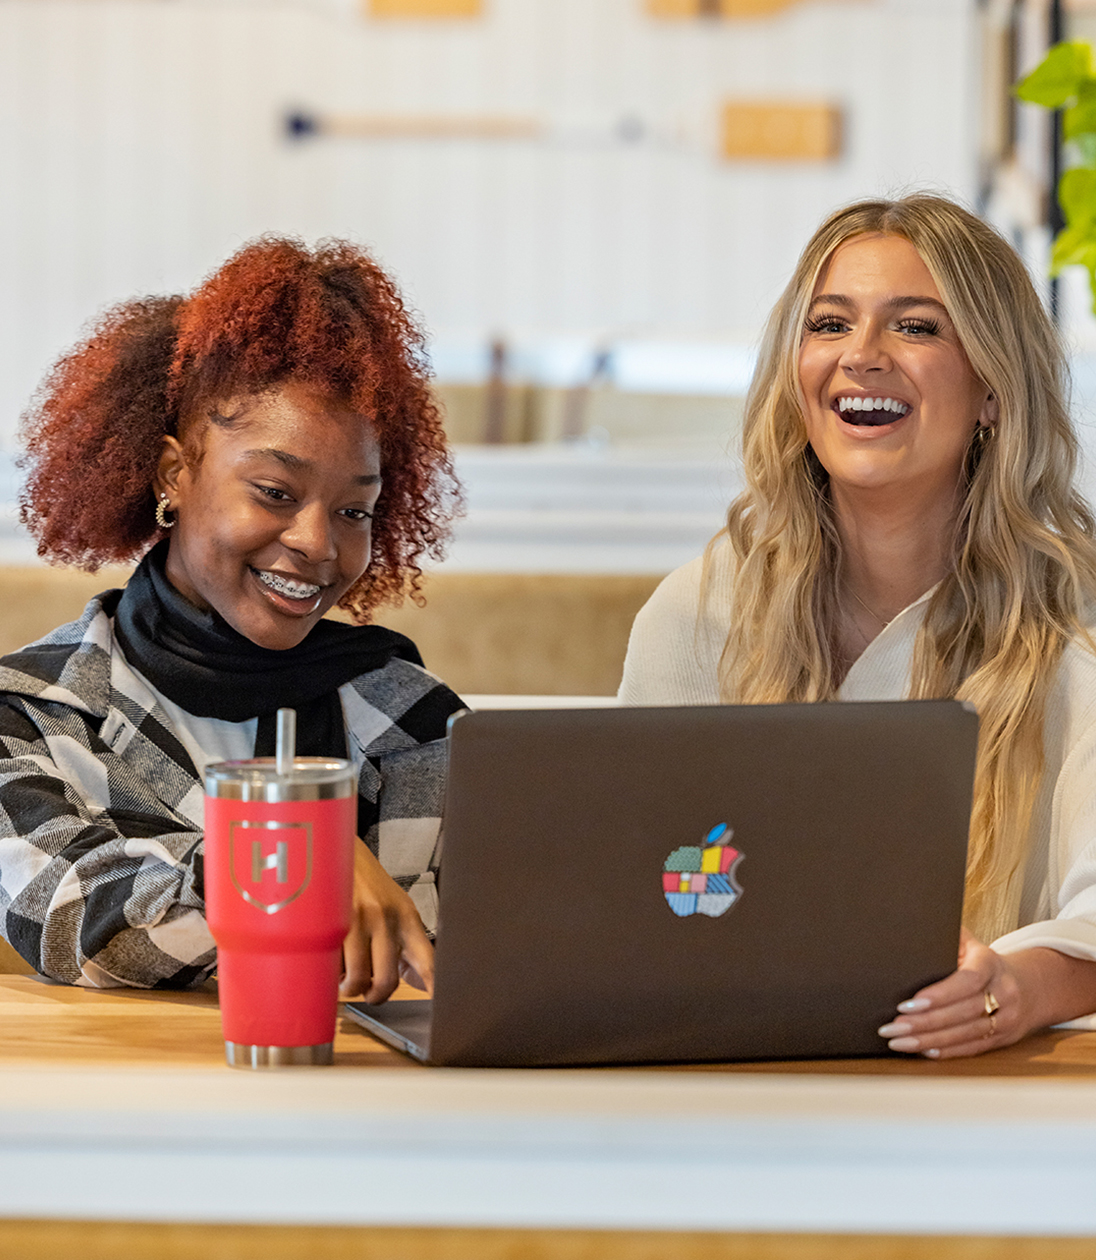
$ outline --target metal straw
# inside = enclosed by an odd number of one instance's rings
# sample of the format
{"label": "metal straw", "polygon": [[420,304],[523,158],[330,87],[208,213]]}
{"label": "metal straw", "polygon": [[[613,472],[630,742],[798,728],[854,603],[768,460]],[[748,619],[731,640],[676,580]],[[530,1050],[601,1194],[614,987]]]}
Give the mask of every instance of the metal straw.
{"label": "metal straw", "polygon": [[282,708],[277,711],[276,738],[276,771],[278,775],[289,775],[293,770],[295,758],[296,718],[295,710],[291,708]]}

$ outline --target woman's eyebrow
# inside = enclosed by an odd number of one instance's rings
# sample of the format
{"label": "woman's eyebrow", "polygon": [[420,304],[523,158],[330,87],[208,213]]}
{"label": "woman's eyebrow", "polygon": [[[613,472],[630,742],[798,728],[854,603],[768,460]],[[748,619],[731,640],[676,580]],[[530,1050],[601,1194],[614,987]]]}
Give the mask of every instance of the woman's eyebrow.
{"label": "woman's eyebrow", "polygon": [[[306,471],[314,467],[313,462],[278,448],[254,448],[243,452],[244,458],[271,458],[296,471]],[[359,485],[369,485],[381,483],[381,473],[371,473],[356,476],[352,479]]]}
{"label": "woman's eyebrow", "polygon": [[853,306],[854,304],[851,298],[844,295],[836,294],[819,294],[811,300],[810,309],[813,309],[816,305],[823,304],[842,306]]}
{"label": "woman's eyebrow", "polygon": [[[927,306],[935,309],[944,315],[948,315],[947,308],[937,299],[926,296],[911,296],[897,296],[889,299],[882,305],[893,310],[898,310],[916,306]],[[810,310],[819,304],[827,304],[836,306],[851,307],[856,305],[853,299],[845,295],[837,294],[820,294],[811,301]]]}
{"label": "woman's eyebrow", "polygon": [[948,312],[943,303],[934,298],[926,296],[899,296],[889,300],[887,305],[893,309],[903,309],[914,306],[925,306],[933,308],[943,315],[948,317]]}

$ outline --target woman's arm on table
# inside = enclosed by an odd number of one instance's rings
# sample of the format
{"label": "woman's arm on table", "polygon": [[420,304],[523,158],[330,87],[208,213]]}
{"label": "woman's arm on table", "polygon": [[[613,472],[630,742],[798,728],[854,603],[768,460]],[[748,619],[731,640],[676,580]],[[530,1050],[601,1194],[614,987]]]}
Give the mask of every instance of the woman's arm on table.
{"label": "woman's arm on table", "polygon": [[1008,954],[997,953],[963,930],[958,970],[944,980],[923,989],[898,1007],[898,1017],[880,1030],[891,1049],[936,1058],[965,1057],[1012,1044],[1031,1032],[1096,1011],[1096,961],[1071,957],[1053,948],[1035,947]]}
{"label": "woman's arm on table", "polygon": [[1067,760],[1055,794],[1057,812],[1071,819],[1051,842],[1057,855],[1056,869],[1065,872],[1052,896],[1056,917],[1021,926],[987,946],[964,930],[961,937],[959,967],[951,976],[921,991],[899,1007],[896,1019],[880,1030],[893,1050],[939,1058],[967,1056],[1012,1044],[1031,1032],[1096,1012],[1096,842],[1091,839],[1096,821],[1096,796],[1088,786],[1094,741],[1090,732],[1075,750],[1082,755]]}
{"label": "woman's arm on table", "polygon": [[1016,1042],[1030,1032],[1096,1012],[1096,657],[1073,645],[1067,649],[1047,709],[1048,780],[1036,816],[1048,830],[1043,840],[1036,831],[1033,850],[1042,856],[1026,877],[1033,890],[1038,889],[1036,921],[1025,923],[986,946],[963,932],[957,972],[914,996],[910,1002],[931,1001],[931,1006],[900,1009],[883,1034],[896,1050],[942,1057],[975,1054]]}
{"label": "woman's arm on table", "polygon": [[[0,703],[0,907],[5,938],[40,973],[67,983],[93,987],[184,987],[205,979],[214,967],[213,943],[203,913],[203,833],[166,810],[152,811],[149,800],[128,800],[109,779],[108,766],[95,755],[96,735],[72,709],[44,705],[41,730],[19,700]],[[76,768],[99,777],[98,794],[109,802],[108,808],[90,804]],[[57,765],[51,742],[72,756],[68,774]],[[77,733],[73,722],[86,726]]]}

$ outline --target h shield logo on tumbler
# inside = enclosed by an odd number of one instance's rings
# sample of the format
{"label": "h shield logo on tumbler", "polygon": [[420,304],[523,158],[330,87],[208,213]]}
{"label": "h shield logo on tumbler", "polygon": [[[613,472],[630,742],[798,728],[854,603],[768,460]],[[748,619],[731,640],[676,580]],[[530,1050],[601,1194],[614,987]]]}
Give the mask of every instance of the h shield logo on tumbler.
{"label": "h shield logo on tumbler", "polygon": [[729,843],[734,833],[725,823],[719,823],[708,832],[701,845],[680,846],[666,858],[662,878],[664,895],[671,910],[680,918],[699,913],[714,918],[725,914],[735,903],[742,892],[734,871],[745,855]]}
{"label": "h shield logo on tumbler", "polygon": [[308,822],[233,820],[229,826],[229,860],[232,882],[244,900],[270,914],[276,913],[289,904],[306,889],[312,876],[313,846],[312,824]]}

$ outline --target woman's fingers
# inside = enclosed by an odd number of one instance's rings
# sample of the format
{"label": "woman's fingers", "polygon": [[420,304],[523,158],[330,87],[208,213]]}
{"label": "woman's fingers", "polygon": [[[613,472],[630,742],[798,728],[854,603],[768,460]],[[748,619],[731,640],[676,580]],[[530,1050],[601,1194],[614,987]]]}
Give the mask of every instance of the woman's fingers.
{"label": "woman's fingers", "polygon": [[344,941],[343,948],[343,974],[339,990],[340,996],[346,998],[356,997],[364,993],[372,984],[372,964],[369,938],[359,930],[356,915],[351,929]]}
{"label": "woman's fingers", "polygon": [[1009,1028],[992,1025],[984,1014],[975,1019],[937,1030],[923,1031],[916,1034],[892,1038],[888,1043],[888,1048],[904,1053],[914,1053],[933,1059],[942,1059],[975,1055],[1009,1044],[1018,1039]]}
{"label": "woman's fingers", "polygon": [[340,997],[363,997],[372,990],[376,970],[377,958],[373,940],[379,935],[376,908],[361,904],[356,894],[354,903],[351,927],[343,946],[344,975],[340,987]]}
{"label": "woman's fingers", "polygon": [[365,1000],[371,1003],[384,1002],[398,986],[400,949],[399,928],[394,916],[382,915],[372,925],[369,943],[371,958],[371,984],[363,993]]}
{"label": "woman's fingers", "polygon": [[910,1014],[900,1014],[891,1022],[879,1029],[880,1035],[891,1037],[907,1035],[916,1032],[922,1034],[973,1023],[984,1015],[984,996],[980,991],[977,995],[943,1006],[935,1007],[916,1017]]}
{"label": "woman's fingers", "polygon": [[358,842],[355,854],[352,925],[344,945],[344,977],[339,991],[343,997],[362,996],[371,1003],[383,1002],[394,992],[402,976],[418,987],[433,991],[433,948],[411,899],[391,878],[364,844]]}
{"label": "woman's fingers", "polygon": [[888,1048],[898,1052],[920,1054],[931,1058],[980,1053],[1012,1041],[1010,1025],[992,1022],[980,999],[976,1004],[966,1003],[948,1008],[923,1019],[900,1018],[877,1030],[888,1039]]}
{"label": "woman's fingers", "polygon": [[384,1002],[399,984],[400,934],[398,917],[390,907],[380,905],[371,900],[363,902],[356,897],[351,929],[344,943],[344,975],[340,988],[340,995],[346,998],[360,996],[370,1003]]}
{"label": "woman's fingers", "polygon": [[1011,1044],[1018,1038],[1006,1036],[999,1030],[995,1035],[975,1035],[965,1040],[957,1038],[943,1045],[930,1047],[922,1052],[925,1058],[944,1060],[953,1058],[970,1057]]}
{"label": "woman's fingers", "polygon": [[393,914],[370,935],[371,981],[363,996],[371,1003],[379,1003],[391,996],[402,978],[414,987],[432,994],[434,973],[433,947],[409,898],[407,908]]}
{"label": "woman's fingers", "polygon": [[399,966],[401,977],[414,987],[423,991],[432,997],[434,984],[434,948],[420,922],[416,914],[414,921],[408,924],[404,932],[403,945]]}

